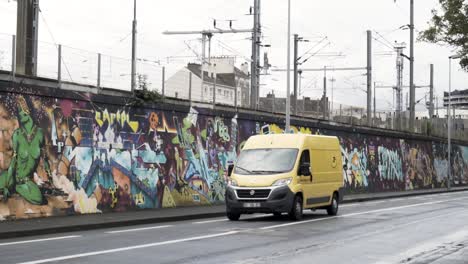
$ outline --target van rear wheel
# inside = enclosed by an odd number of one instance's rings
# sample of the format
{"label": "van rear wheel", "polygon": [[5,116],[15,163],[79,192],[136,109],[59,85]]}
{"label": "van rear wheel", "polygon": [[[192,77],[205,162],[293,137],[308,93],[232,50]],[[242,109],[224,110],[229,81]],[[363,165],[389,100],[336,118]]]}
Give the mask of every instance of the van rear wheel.
{"label": "van rear wheel", "polygon": [[337,194],[335,193],[333,196],[330,206],[327,207],[327,211],[328,215],[333,216],[337,215],[339,207]]}
{"label": "van rear wheel", "polygon": [[289,213],[289,218],[292,220],[297,221],[302,220],[303,216],[303,204],[302,199],[300,196],[296,196],[294,199],[293,206],[291,209],[291,211]]}

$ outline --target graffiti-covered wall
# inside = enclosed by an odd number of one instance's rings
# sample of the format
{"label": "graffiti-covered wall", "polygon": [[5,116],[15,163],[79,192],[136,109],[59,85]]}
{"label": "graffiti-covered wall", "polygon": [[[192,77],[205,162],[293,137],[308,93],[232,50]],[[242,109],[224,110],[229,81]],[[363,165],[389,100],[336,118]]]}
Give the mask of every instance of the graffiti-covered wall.
{"label": "graffiti-covered wall", "polygon": [[[94,95],[68,92],[58,97],[49,96],[50,92],[37,88],[34,93],[0,91],[0,220],[57,215],[89,213],[184,206],[210,205],[223,202],[226,182],[224,170],[229,162],[234,162],[243,144],[252,134],[283,133],[281,124],[238,117],[234,112],[228,114],[206,109],[186,107],[184,111],[174,109],[170,106],[150,108],[127,106],[111,96],[105,100],[94,100]],[[342,172],[348,193],[396,191],[445,187],[447,183],[447,146],[437,141],[427,141],[347,132],[329,128],[325,129],[305,125],[292,128],[296,132],[301,133],[335,135],[340,138],[344,160],[349,170]],[[456,145],[452,151],[453,185],[463,185],[468,183],[468,147]]]}

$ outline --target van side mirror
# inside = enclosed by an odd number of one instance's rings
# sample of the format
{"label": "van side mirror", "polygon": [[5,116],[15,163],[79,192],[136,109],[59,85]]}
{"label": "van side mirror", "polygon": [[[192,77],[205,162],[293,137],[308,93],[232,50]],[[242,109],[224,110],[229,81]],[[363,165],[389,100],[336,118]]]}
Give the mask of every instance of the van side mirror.
{"label": "van side mirror", "polygon": [[311,176],[310,168],[310,164],[308,163],[303,163],[302,165],[301,163],[299,170],[299,174],[302,176]]}
{"label": "van side mirror", "polygon": [[348,168],[347,164],[344,164],[343,167],[344,170],[347,170]]}
{"label": "van side mirror", "polygon": [[228,165],[228,169],[227,173],[228,171],[227,176],[230,177],[231,177],[232,173],[234,169],[234,165],[230,164],[232,165]]}

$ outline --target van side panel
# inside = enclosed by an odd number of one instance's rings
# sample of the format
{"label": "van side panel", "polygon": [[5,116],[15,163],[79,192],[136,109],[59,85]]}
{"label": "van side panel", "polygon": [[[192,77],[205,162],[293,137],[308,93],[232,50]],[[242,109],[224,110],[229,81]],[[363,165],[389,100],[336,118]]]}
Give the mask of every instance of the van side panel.
{"label": "van side panel", "polygon": [[312,140],[310,148],[311,152],[311,169],[313,177],[312,183],[314,192],[311,198],[308,199],[306,205],[308,208],[326,206],[330,204],[334,191],[338,192],[343,187],[342,170],[342,159],[338,141],[331,139],[319,139],[317,140]]}

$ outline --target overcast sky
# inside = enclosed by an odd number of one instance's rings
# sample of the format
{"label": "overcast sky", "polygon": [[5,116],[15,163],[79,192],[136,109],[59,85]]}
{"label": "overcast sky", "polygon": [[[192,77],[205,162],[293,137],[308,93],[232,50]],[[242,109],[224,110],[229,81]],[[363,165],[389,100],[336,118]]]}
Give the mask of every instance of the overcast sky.
{"label": "overcast sky", "polygon": [[[318,54],[341,53],[345,55],[341,57],[314,56],[303,66],[308,68],[327,67],[363,67],[366,63],[366,29],[374,30],[374,36],[381,41],[374,41],[374,80],[380,85],[394,85],[396,81],[395,72],[395,54],[389,54],[391,50],[375,31],[379,33],[389,42],[409,42],[409,30],[398,30],[401,26],[409,23],[409,0],[353,0],[292,0],[292,33],[297,33],[308,39],[310,43],[301,43],[299,55],[314,47],[322,37],[328,37],[330,44],[324,47]],[[213,28],[213,18],[218,19],[218,26],[227,29],[229,23],[222,20],[234,19],[234,28],[252,28],[252,17],[247,14],[254,0],[205,0],[201,1],[185,0],[138,0],[138,57],[154,61],[160,60],[170,75],[189,61],[195,62],[197,58],[173,58],[181,56],[193,56],[200,51],[199,35],[167,36],[160,34],[165,30],[199,30]],[[82,50],[123,58],[131,58],[131,28],[133,0],[40,0],[41,13],[39,36],[42,45],[43,61],[55,54],[54,47],[46,43],[59,43],[78,49],[75,53],[86,53]],[[262,0],[263,43],[272,45],[263,51],[269,52],[270,63],[277,68],[286,68],[287,12],[287,0]],[[436,95],[442,96],[442,92],[448,88],[448,56],[454,52],[452,48],[417,42],[415,52],[415,85],[426,85],[429,81],[429,63],[435,64],[435,83]],[[342,104],[366,106],[365,84],[366,78],[362,72],[328,72],[328,78],[335,78],[334,101]],[[251,54],[250,34],[233,34],[229,35],[216,35],[213,39],[213,55],[238,55],[237,64],[244,62]],[[16,34],[16,1],[0,0],[0,49],[8,47],[8,34]],[[277,95],[286,95],[286,73],[273,71],[271,75],[262,76],[261,83],[262,95],[273,89]],[[438,7],[438,0],[416,0],[415,24],[418,32],[426,28],[432,9]],[[322,94],[322,73],[304,73],[302,96],[317,98]],[[458,63],[453,62],[452,89],[468,89],[468,74],[460,70]],[[380,88],[377,92],[377,110],[389,110],[392,104],[392,90]],[[70,59],[67,68],[80,68],[84,71],[95,72],[91,65],[87,68]],[[404,84],[409,85],[409,62],[405,61]],[[422,99],[429,89],[417,89],[416,100]],[[83,74],[74,70],[69,70],[74,80],[81,79]],[[424,110],[423,104],[418,104],[417,109]],[[127,66],[126,61],[122,60],[121,64]],[[155,73],[159,66],[154,65]],[[190,45],[190,50],[184,41]]]}

